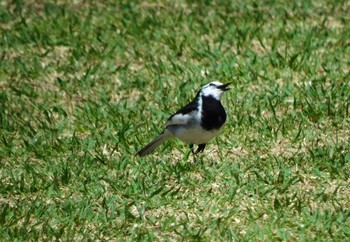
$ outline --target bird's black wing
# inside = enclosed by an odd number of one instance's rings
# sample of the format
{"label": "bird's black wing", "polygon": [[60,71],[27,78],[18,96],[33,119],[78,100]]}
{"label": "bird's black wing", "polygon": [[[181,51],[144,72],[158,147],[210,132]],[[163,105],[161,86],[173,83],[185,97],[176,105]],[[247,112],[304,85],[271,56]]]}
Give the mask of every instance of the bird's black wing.
{"label": "bird's black wing", "polygon": [[198,111],[198,102],[197,98],[185,106],[183,107],[170,117],[167,121],[166,126],[173,125],[185,125],[191,118],[194,112]]}

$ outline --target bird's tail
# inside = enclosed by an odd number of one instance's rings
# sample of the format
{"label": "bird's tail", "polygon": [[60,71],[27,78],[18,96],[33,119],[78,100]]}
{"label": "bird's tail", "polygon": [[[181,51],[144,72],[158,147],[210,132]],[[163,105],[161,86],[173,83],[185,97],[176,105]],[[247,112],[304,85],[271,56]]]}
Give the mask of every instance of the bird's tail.
{"label": "bird's tail", "polygon": [[161,134],[137,153],[140,157],[146,156],[147,155],[154,151],[155,149],[172,136],[171,132],[166,129],[161,133]]}

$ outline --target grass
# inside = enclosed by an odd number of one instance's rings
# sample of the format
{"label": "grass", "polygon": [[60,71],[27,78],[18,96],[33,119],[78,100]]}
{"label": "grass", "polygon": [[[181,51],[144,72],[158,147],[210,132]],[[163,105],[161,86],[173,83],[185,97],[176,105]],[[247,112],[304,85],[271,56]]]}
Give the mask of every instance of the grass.
{"label": "grass", "polygon": [[[0,241],[39,240],[170,240],[311,241],[347,240],[350,235],[350,73],[350,40],[350,6],[348,1],[196,1],[103,1],[18,1],[0,1]],[[228,112],[228,121],[220,136],[213,140],[195,163],[188,155],[189,149],[184,143],[174,140],[163,145],[153,154],[143,159],[133,155],[161,131],[165,121],[172,113],[192,99],[199,88],[213,79],[233,82],[233,89],[224,95],[223,102]]]}

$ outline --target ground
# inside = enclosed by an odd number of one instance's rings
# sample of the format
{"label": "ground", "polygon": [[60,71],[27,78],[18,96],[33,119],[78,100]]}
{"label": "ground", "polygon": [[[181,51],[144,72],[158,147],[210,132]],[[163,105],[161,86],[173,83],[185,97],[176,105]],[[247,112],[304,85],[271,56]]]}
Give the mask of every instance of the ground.
{"label": "ground", "polygon": [[[29,1],[0,1],[0,241],[29,240],[143,240],[198,240],[211,241],[250,240],[254,241],[345,240],[350,237],[350,74],[350,6],[349,1],[189,1],[61,1]],[[162,131],[167,118],[193,98],[200,87],[213,80],[233,82],[231,91],[225,93],[222,101],[228,113],[227,122],[220,135],[209,143],[203,154],[194,161],[187,145],[177,140],[167,142],[146,158],[138,158],[135,153]]]}

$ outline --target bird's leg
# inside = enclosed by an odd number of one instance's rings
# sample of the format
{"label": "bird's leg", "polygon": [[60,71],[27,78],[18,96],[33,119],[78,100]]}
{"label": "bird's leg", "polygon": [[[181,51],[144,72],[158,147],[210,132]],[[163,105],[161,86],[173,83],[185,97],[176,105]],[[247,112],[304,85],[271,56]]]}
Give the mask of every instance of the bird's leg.
{"label": "bird's leg", "polygon": [[203,152],[206,146],[206,144],[201,144],[197,146],[199,147],[198,148],[194,153],[194,154],[198,154],[199,152]]}
{"label": "bird's leg", "polygon": [[189,146],[191,150],[192,154],[195,154],[193,148],[193,146],[195,145],[191,144]]}

